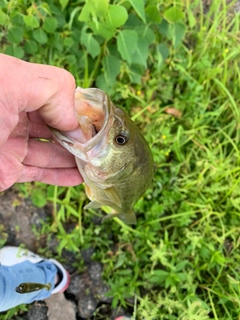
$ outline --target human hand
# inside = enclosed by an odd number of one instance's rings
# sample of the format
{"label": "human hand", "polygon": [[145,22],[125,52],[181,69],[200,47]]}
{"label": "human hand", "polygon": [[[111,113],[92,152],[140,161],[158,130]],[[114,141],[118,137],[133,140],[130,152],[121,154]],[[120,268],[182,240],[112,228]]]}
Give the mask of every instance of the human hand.
{"label": "human hand", "polygon": [[44,65],[29,63],[6,55],[0,54],[0,167],[0,191],[5,190],[17,182],[40,181],[46,183],[57,185],[73,186],[81,183],[82,179],[76,166],[74,157],[59,145],[53,142],[47,142],[39,141],[38,138],[49,139],[53,138],[51,133],[47,126],[48,125],[62,131],[70,131],[78,128],[78,123],[74,113],[74,102],[75,82],[73,76],[63,69]]}

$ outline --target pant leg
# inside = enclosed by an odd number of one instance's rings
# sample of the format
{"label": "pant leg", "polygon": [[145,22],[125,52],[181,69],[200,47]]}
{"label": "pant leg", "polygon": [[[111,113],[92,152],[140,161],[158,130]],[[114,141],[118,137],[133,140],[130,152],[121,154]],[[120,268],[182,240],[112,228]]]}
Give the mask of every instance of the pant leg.
{"label": "pant leg", "polygon": [[[21,304],[27,304],[31,303],[36,300],[42,300],[49,297],[54,286],[54,282],[57,272],[57,268],[52,262],[46,261],[34,264],[29,261],[25,261],[25,262],[17,264],[13,266],[4,266],[0,265],[0,312],[5,311],[14,307]],[[51,288],[49,291],[45,289],[29,293],[20,294],[15,291],[15,288],[25,282],[32,282],[46,284],[47,282],[51,283]]]}

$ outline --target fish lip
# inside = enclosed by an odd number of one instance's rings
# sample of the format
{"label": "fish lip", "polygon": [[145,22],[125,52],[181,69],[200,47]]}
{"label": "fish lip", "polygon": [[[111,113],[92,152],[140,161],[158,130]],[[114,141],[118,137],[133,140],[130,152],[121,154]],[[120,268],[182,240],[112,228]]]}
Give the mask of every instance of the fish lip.
{"label": "fish lip", "polygon": [[[81,145],[84,150],[86,152],[90,150],[96,145],[100,142],[107,132],[109,127],[110,122],[111,106],[111,102],[108,95],[103,92],[102,90],[93,88],[85,89],[78,87],[77,89],[82,91],[83,95],[83,100],[84,98],[90,101],[92,100],[102,105],[102,109],[104,114],[104,118],[103,123],[101,128],[97,133],[96,135],[86,142],[84,143],[79,142],[81,141],[77,141],[66,132],[60,132],[54,128],[50,127],[49,128],[57,140],[61,143],[65,143],[75,145],[73,144]],[[99,91],[101,94],[102,101],[100,100],[99,95]],[[89,94],[89,91],[93,91],[91,92]]]}
{"label": "fish lip", "polygon": [[[111,102],[109,96],[102,91],[102,90],[94,88],[91,88],[87,89],[82,89],[83,90],[93,91],[93,99],[99,103],[101,103],[104,114],[104,119],[103,124],[101,128],[95,136],[90,139],[90,140],[83,144],[85,151],[88,151],[98,144],[102,138],[106,133],[108,130],[110,117],[111,109]],[[101,100],[95,98],[94,93],[96,93],[96,90],[102,94],[102,101],[99,101]],[[80,90],[81,90],[81,88],[79,88]],[[97,93],[96,96],[98,96]]]}
{"label": "fish lip", "polygon": [[[112,104],[108,95],[103,92],[102,90],[94,88],[84,89],[83,89],[79,87],[77,89],[81,91],[82,91],[83,96],[90,101],[92,100],[102,105],[102,109],[104,114],[104,120],[101,128],[97,133],[96,135],[86,142],[82,143],[78,141],[76,142],[73,137],[69,136],[67,132],[60,132],[54,128],[50,127],[49,128],[55,137],[61,144],[65,143],[75,145],[73,144],[81,145],[85,152],[89,151],[90,150],[100,142],[107,132],[110,124],[111,104]],[[102,102],[99,98],[99,91],[101,94]],[[90,94],[89,91],[93,91]]]}

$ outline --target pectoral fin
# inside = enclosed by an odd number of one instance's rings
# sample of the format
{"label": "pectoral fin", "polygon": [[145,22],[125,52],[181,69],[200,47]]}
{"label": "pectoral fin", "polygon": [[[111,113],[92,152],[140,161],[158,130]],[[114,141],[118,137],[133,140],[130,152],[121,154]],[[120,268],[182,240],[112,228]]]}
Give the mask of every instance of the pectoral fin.
{"label": "pectoral fin", "polygon": [[103,190],[110,202],[111,202],[120,208],[122,207],[121,199],[120,199],[119,195],[115,189],[113,188],[115,187],[111,187]]}
{"label": "pectoral fin", "polygon": [[124,223],[129,224],[136,224],[137,220],[136,221],[136,216],[133,210],[133,208],[126,213],[116,213],[110,214],[106,216],[102,219],[102,222],[104,222],[113,218],[116,217],[123,221]]}

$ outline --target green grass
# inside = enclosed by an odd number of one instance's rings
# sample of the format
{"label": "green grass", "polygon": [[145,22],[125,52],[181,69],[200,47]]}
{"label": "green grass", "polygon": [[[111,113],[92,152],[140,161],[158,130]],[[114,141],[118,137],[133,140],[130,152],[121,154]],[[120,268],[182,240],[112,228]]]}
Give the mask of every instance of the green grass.
{"label": "green grass", "polygon": [[[152,186],[136,205],[138,224],[133,228],[125,225],[117,219],[101,225],[93,224],[93,217],[103,215],[99,211],[82,211],[82,205],[86,200],[82,186],[75,188],[59,188],[36,184],[37,195],[33,199],[36,203],[47,195],[56,210],[53,219],[43,225],[42,234],[56,233],[59,240],[59,257],[63,248],[76,252],[84,248],[95,247],[94,259],[104,263],[104,276],[110,287],[109,296],[113,297],[113,307],[119,306],[128,307],[133,311],[133,319],[204,320],[208,319],[225,320],[238,320],[240,313],[240,123],[240,96],[239,92],[240,74],[240,42],[239,15],[231,14],[231,6],[222,1],[214,0],[210,10],[204,16],[201,1],[191,2],[191,13],[187,9],[190,4],[186,2],[185,12],[187,29],[183,42],[176,48],[170,44],[169,49],[170,54],[160,69],[157,63],[157,52],[149,52],[151,67],[140,84],[132,85],[126,77],[119,78],[112,99],[115,103],[125,106],[139,125],[151,147],[156,165],[156,170]],[[68,221],[76,221],[76,227],[70,234],[65,232],[64,223]],[[181,117],[176,117],[166,112],[170,107],[181,111]],[[21,185],[21,192],[30,195],[29,185]]]}

